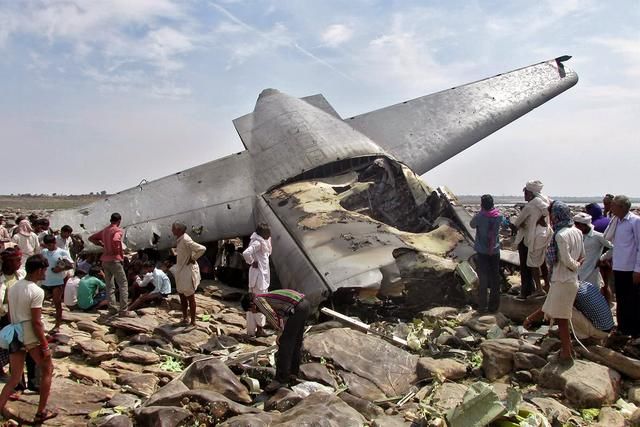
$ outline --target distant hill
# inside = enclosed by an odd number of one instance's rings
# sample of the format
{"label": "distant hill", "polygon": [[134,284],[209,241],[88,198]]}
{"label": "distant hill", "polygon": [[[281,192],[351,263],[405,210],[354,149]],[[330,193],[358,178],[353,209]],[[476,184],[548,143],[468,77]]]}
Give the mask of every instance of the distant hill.
{"label": "distant hill", "polygon": [[[602,206],[602,196],[571,197],[569,196],[549,196],[555,200],[561,200],[569,204],[573,204],[577,205],[579,204],[598,203]],[[524,203],[523,195],[515,196],[494,196],[494,203],[503,205],[506,204]],[[481,195],[456,195],[459,201],[463,204],[473,205],[474,204],[479,204]],[[640,204],[640,198],[631,198],[631,202],[634,204]]]}
{"label": "distant hill", "polygon": [[109,196],[107,195],[67,195],[63,196],[33,195],[0,195],[0,206],[3,209],[34,210],[66,209],[81,206]]}

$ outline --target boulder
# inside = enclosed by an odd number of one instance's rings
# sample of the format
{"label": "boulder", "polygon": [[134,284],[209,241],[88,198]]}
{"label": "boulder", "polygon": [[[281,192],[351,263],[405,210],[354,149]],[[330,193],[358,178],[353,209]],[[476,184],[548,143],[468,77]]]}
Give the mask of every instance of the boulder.
{"label": "boulder", "polygon": [[512,338],[504,338],[502,339],[486,340],[480,345],[480,349],[483,355],[482,367],[485,377],[492,381],[497,379],[511,372],[514,366],[513,356],[520,348],[520,341]]}
{"label": "boulder", "polygon": [[112,397],[106,404],[107,407],[115,408],[116,407],[121,407],[129,409],[133,409],[140,405],[140,399],[136,395],[127,393],[118,393]]}
{"label": "boulder", "polygon": [[118,355],[118,358],[123,361],[128,362],[136,363],[146,365],[157,363],[160,361],[160,357],[148,346],[133,346],[129,347],[125,347]]}
{"label": "boulder", "polygon": [[370,427],[408,427],[412,425],[412,423],[405,420],[404,417],[397,415],[385,415],[380,417],[373,420]]}
{"label": "boulder", "polygon": [[277,425],[283,427],[296,427],[306,425],[319,425],[326,427],[361,426],[366,423],[366,419],[360,414],[342,400],[333,394],[321,392],[317,392],[310,395],[295,406],[282,414]]}
{"label": "boulder", "polygon": [[234,401],[244,403],[251,403],[252,400],[246,388],[229,368],[226,364],[216,359],[209,359],[194,362],[186,369],[180,377],[180,379],[190,390],[208,390],[215,391]]}
{"label": "boulder", "polygon": [[525,300],[521,300],[514,295],[502,294],[500,304],[500,312],[509,319],[520,324],[524,322],[525,318],[538,309],[543,305],[546,296],[529,297]]}
{"label": "boulder", "polygon": [[618,399],[621,379],[619,373],[607,367],[589,361],[575,360],[571,366],[565,366],[556,362],[548,363],[541,371],[539,381],[541,386],[554,389],[562,390],[567,399],[579,408],[587,408],[600,407],[614,402]]}
{"label": "boulder", "polygon": [[197,328],[195,328],[187,332],[174,335],[171,340],[174,346],[186,352],[193,353],[200,352],[200,347],[207,343],[210,338],[210,333]]}
{"label": "boulder", "polygon": [[385,399],[387,396],[372,382],[365,378],[360,377],[359,375],[344,371],[340,371],[339,373],[342,378],[344,383],[347,387],[347,390],[353,395],[368,401],[372,402]]}
{"label": "boulder", "polygon": [[156,403],[168,397],[188,391],[190,389],[183,384],[181,380],[173,380],[153,394],[148,400],[144,402],[143,406],[157,406]]}
{"label": "boulder", "polygon": [[433,320],[438,320],[445,319],[457,316],[459,309],[452,307],[435,307],[428,310],[421,312],[419,316],[424,319]]}
{"label": "boulder", "polygon": [[90,333],[97,332],[95,331],[107,332],[108,330],[109,329],[104,326],[99,324],[91,320],[82,320],[77,322],[76,326],[78,330]]}
{"label": "boulder", "polygon": [[325,365],[320,363],[308,363],[300,366],[300,373],[301,377],[307,380],[311,381],[315,381],[320,383],[325,384],[336,389],[338,388],[338,384]]}
{"label": "boulder", "polygon": [[108,360],[114,357],[114,353],[110,349],[108,345],[102,341],[90,339],[86,340],[77,342],[77,346],[85,357],[86,357],[88,362],[92,364],[98,364],[103,361]]}
{"label": "boulder", "polygon": [[280,414],[272,412],[263,412],[261,413],[240,415],[230,418],[218,425],[220,427],[268,427],[278,425],[277,422],[280,418]]}
{"label": "boulder", "polygon": [[133,427],[133,424],[129,417],[126,416],[126,415],[114,414],[109,416],[100,418],[88,424],[91,427]]}
{"label": "boulder", "polygon": [[418,360],[417,367],[417,376],[419,380],[432,378],[436,376],[451,380],[457,380],[466,377],[467,373],[467,366],[453,359],[434,359],[430,357],[423,357]]}
{"label": "boulder", "polygon": [[630,422],[631,427],[640,427],[640,408],[639,408],[635,410],[629,419],[629,424]]}
{"label": "boulder", "polygon": [[351,372],[371,381],[389,397],[405,394],[417,380],[416,369],[418,357],[375,336],[344,328],[332,329],[306,337],[303,348],[314,358],[318,359],[323,358],[331,360],[345,371]]}
{"label": "boulder", "polygon": [[629,388],[627,396],[627,400],[637,405],[640,405],[640,385],[634,385]]}
{"label": "boulder", "polygon": [[271,411],[275,410],[281,412],[283,412],[291,408],[301,401],[303,398],[293,391],[287,388],[283,388],[278,389],[265,403],[263,408],[267,411]]}
{"label": "boulder", "polygon": [[124,373],[117,377],[117,384],[128,387],[132,393],[144,398],[150,397],[155,391],[159,380],[158,377],[152,374]]}
{"label": "boulder", "polygon": [[343,392],[339,394],[340,398],[359,413],[364,416],[367,420],[371,420],[382,416],[385,412],[381,408],[368,400],[362,399],[347,392]]}
{"label": "boulder", "polygon": [[589,351],[585,351],[582,347],[578,348],[579,353],[591,361],[605,365],[621,373],[634,380],[640,380],[640,360],[629,357],[608,348],[597,345],[587,347]]}
{"label": "boulder", "polygon": [[540,368],[544,367],[548,363],[545,359],[537,355],[529,353],[519,352],[520,351],[513,353],[514,368],[517,370],[528,370],[536,368]]}
{"label": "boulder", "polygon": [[94,383],[110,383],[111,381],[110,375],[101,368],[97,368],[82,366],[70,366],[69,369],[70,374],[75,378],[83,380],[87,380]]}
{"label": "boulder", "polygon": [[72,350],[70,346],[66,345],[49,345],[52,349],[52,357],[55,358],[63,358],[68,356],[72,354]]}
{"label": "boulder", "polygon": [[547,418],[551,423],[557,422],[561,425],[568,423],[572,415],[571,410],[556,400],[548,397],[535,397],[530,399],[530,400]]}
{"label": "boulder", "polygon": [[155,316],[144,315],[144,316],[132,318],[126,317],[115,317],[110,321],[110,325],[115,328],[130,333],[151,333],[158,326],[158,322]]}
{"label": "boulder", "polygon": [[615,409],[611,407],[602,407],[598,416],[598,421],[594,426],[601,427],[624,427],[627,425],[625,419],[623,415]]}
{"label": "boulder", "polygon": [[100,366],[104,370],[114,374],[120,374],[130,372],[142,372],[142,366],[137,364],[129,363],[116,360],[109,360],[101,363]]}
{"label": "boulder", "polygon": [[438,386],[433,394],[432,402],[434,407],[440,411],[445,412],[458,406],[463,400],[464,395],[466,392],[468,387],[462,384],[446,382]]}
{"label": "boulder", "polygon": [[185,424],[193,419],[191,412],[180,407],[152,406],[146,407],[140,408],[134,411],[134,419],[135,417],[137,427],[177,427]]}
{"label": "boulder", "polygon": [[487,314],[481,314],[477,312],[469,312],[460,317],[463,325],[481,334],[486,335],[489,330],[496,326],[501,329],[505,327],[508,323],[508,319],[501,313]]}
{"label": "boulder", "polygon": [[216,421],[221,421],[234,416],[242,414],[257,413],[261,411],[251,407],[242,405],[231,400],[219,393],[209,390],[187,390],[189,391],[180,392],[154,401],[156,406],[178,406],[187,403],[193,403],[203,408],[207,408],[206,410]]}

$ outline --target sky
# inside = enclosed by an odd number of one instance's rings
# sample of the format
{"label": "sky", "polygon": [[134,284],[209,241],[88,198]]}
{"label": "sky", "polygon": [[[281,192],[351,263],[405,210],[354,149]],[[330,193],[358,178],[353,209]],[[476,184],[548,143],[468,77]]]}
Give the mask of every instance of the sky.
{"label": "sky", "polygon": [[566,54],[574,56],[566,65],[577,71],[580,81],[574,87],[424,175],[430,185],[446,185],[457,194],[518,195],[527,179],[542,179],[547,195],[585,196],[610,193],[640,196],[637,177],[640,155],[640,0],[607,2],[570,0],[526,1],[404,1],[181,0],[0,0],[0,144],[3,162],[0,194],[40,193],[77,194],[102,191],[116,192],[244,149],[231,121],[252,111],[260,91],[271,87],[299,97],[322,93],[344,118]]}

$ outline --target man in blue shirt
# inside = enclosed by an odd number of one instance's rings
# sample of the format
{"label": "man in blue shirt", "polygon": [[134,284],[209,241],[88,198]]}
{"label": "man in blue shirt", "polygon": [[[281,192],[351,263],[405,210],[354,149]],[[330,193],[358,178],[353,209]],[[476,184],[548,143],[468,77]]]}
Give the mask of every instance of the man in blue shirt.
{"label": "man in blue shirt", "polygon": [[[500,229],[506,224],[506,220],[494,206],[493,199],[491,195],[486,194],[481,197],[481,211],[473,217],[470,223],[471,227],[476,229],[476,235],[474,247],[477,253],[476,259],[479,281],[479,293],[478,302],[480,311],[497,312],[500,302],[500,280],[499,273],[500,251],[500,242],[499,237]],[[489,301],[487,306],[487,293],[489,290]]]}
{"label": "man in blue shirt", "polygon": [[50,332],[55,333],[59,330],[62,319],[62,304],[64,293],[64,286],[67,276],[67,271],[73,269],[73,261],[68,251],[58,248],[55,235],[50,234],[46,234],[43,238],[45,249],[43,249],[42,254],[47,260],[49,265],[42,286],[49,295],[51,293],[56,312],[54,328]]}
{"label": "man in blue shirt", "polygon": [[571,322],[575,335],[580,339],[593,339],[599,341],[606,339],[609,333],[615,326],[610,308],[607,301],[600,291],[599,286],[588,282],[581,281],[575,299]]}

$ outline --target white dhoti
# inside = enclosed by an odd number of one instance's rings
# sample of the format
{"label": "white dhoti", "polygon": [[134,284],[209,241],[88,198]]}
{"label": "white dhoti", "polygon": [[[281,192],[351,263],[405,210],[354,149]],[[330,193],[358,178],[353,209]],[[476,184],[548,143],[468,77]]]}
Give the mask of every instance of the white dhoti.
{"label": "white dhoti", "polygon": [[258,312],[254,313],[255,312],[248,311],[246,312],[247,330],[247,334],[252,336],[256,335],[257,327],[264,327],[266,323],[266,318],[264,314]]}
{"label": "white dhoti", "polygon": [[573,304],[578,290],[578,285],[577,281],[565,282],[552,282],[550,284],[550,288],[542,308],[546,319],[572,319]]}

